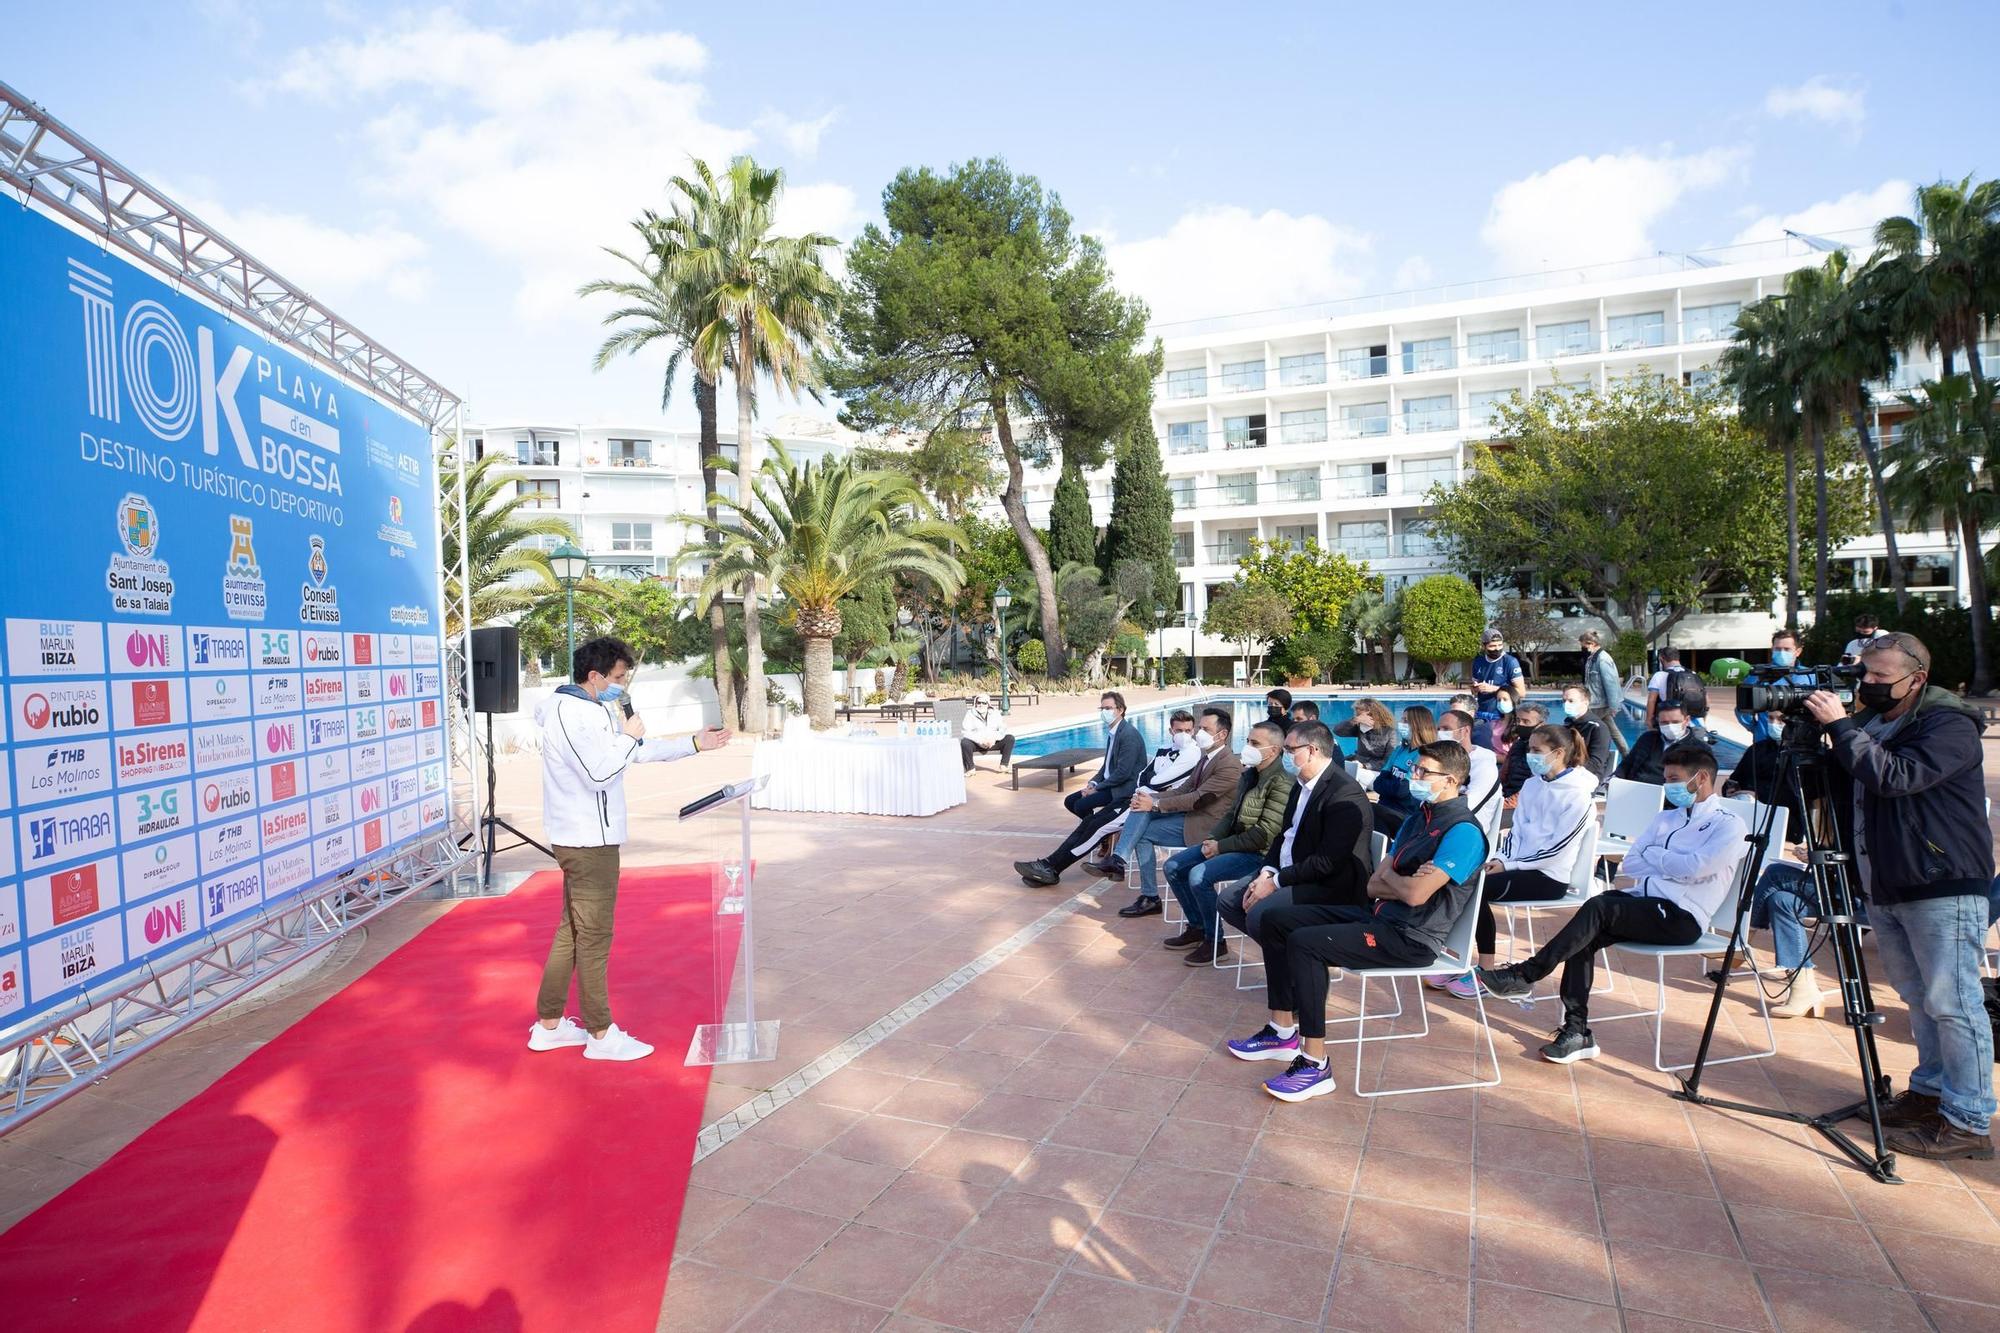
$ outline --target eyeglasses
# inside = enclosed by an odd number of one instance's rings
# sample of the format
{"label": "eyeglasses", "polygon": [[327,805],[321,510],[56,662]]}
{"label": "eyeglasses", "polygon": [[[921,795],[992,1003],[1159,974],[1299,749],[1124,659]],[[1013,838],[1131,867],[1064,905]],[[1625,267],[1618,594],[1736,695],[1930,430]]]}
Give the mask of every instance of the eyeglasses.
{"label": "eyeglasses", "polygon": [[1412,769],[1412,777],[1437,778],[1449,778],[1449,774],[1443,770],[1432,768],[1417,767]]}
{"label": "eyeglasses", "polygon": [[1311,744],[1285,744],[1282,748],[1287,752],[1310,751],[1314,748]]}

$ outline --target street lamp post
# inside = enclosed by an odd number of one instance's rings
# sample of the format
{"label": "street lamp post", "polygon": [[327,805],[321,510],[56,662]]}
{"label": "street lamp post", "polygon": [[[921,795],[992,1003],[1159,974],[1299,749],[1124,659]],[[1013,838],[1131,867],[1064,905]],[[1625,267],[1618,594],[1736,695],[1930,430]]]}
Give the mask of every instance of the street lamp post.
{"label": "street lamp post", "polygon": [[995,590],[994,601],[998,630],[1002,700],[1001,707],[1004,716],[1009,713],[1011,703],[1008,684],[1008,665],[1005,632],[1005,613],[1012,600],[1012,594],[1003,583]]}
{"label": "street lamp post", "polygon": [[566,676],[573,681],[574,655],[574,588],[588,574],[588,559],[585,553],[566,539],[550,555],[549,562],[552,573],[565,588],[566,598]]}

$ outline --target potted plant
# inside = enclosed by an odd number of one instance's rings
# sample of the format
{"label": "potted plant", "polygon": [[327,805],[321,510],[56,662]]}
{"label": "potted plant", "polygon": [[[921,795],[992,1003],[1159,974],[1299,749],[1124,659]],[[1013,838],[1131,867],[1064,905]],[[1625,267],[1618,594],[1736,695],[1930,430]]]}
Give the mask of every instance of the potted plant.
{"label": "potted plant", "polygon": [[1292,689],[1308,688],[1313,685],[1320,671],[1320,664],[1316,656],[1304,655],[1296,659],[1293,665],[1295,673],[1287,678],[1286,686]]}

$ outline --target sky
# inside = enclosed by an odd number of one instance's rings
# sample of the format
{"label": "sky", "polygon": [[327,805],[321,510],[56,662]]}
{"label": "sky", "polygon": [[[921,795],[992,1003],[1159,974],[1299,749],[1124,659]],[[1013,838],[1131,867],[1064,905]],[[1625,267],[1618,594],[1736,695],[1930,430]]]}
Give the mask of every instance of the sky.
{"label": "sky", "polygon": [[[475,418],[557,424],[659,421],[663,353],[591,371],[605,304],[576,296],[578,284],[618,271],[604,247],[626,247],[640,210],[667,206],[666,182],[692,160],[748,152],[787,174],[781,227],[851,237],[878,215],[881,191],[899,170],[995,155],[1041,180],[1106,248],[1117,280],[1165,322],[1715,246],[1796,230],[1841,231],[1908,209],[1914,183],[2000,173],[2000,88],[1990,76],[2000,5],[1949,3],[1682,4],[1670,7],[1471,4],[865,3],[692,6],[637,0],[508,0],[453,8],[320,0],[80,5],[1,0],[0,78],[464,399]],[[694,404],[682,385],[664,417],[690,426]]]}

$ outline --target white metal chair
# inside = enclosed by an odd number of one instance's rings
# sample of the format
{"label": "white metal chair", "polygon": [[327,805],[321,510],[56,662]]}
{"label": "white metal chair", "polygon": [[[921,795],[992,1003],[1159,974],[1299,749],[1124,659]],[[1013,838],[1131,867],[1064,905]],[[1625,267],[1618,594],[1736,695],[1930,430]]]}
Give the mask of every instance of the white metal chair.
{"label": "white metal chair", "polygon": [[1658,784],[1643,783],[1613,777],[1609,782],[1603,809],[1603,819],[1599,835],[1598,855],[1622,856],[1665,806],[1664,787]]}
{"label": "white metal chair", "polygon": [[[1534,921],[1536,912],[1558,909],[1575,909],[1605,889],[1604,881],[1594,873],[1598,841],[1598,825],[1594,814],[1586,816],[1579,834],[1577,858],[1572,867],[1568,892],[1559,899],[1494,904],[1504,913],[1510,940],[1510,963],[1533,955],[1537,948]],[[1524,956],[1518,948],[1519,938],[1515,926],[1515,911],[1521,912],[1526,925],[1527,952]],[[1554,988],[1546,992],[1534,992],[1518,1001],[1530,1008],[1537,1000],[1554,997]],[[1606,966],[1603,986],[1593,986],[1593,993],[1609,992],[1612,984],[1611,969]]]}
{"label": "white metal chair", "polygon": [[[1235,938],[1240,942],[1228,962],[1217,960],[1213,965],[1217,970],[1234,969],[1234,988],[1239,991],[1253,989],[1259,984],[1254,980],[1245,984],[1243,972],[1264,967],[1261,954],[1256,962],[1247,961],[1243,942],[1249,942],[1249,936],[1232,933],[1224,920],[1218,915],[1218,931],[1223,939]],[[1387,853],[1389,842],[1388,835],[1374,831],[1370,835],[1370,870],[1380,865]],[[1400,991],[1395,991],[1397,1007],[1392,1013],[1376,1015],[1374,1017],[1395,1017],[1401,1014]]]}
{"label": "white metal chair", "polygon": [[[1160,886],[1163,909],[1163,925],[1168,927],[1179,926],[1184,928],[1187,924],[1187,919],[1178,899],[1166,885],[1164,867],[1166,860],[1184,850],[1184,847],[1171,847],[1148,844],[1154,853],[1155,863],[1155,883]],[[1135,893],[1142,891],[1134,869],[1127,876]]]}
{"label": "white metal chair", "polygon": [[[1356,1031],[1352,1038],[1328,1039],[1329,1044],[1351,1043],[1355,1046],[1354,1089],[1358,1096],[1373,1097],[1497,1086],[1502,1078],[1482,992],[1475,992],[1475,1009],[1479,1032],[1484,1036],[1487,1058],[1494,1072],[1491,1080],[1478,1078],[1479,1043],[1476,1037],[1473,1047],[1473,1081],[1405,1088],[1379,1088],[1365,1092],[1359,1087],[1362,1058],[1368,1042],[1421,1038],[1430,1032],[1425,986],[1416,985],[1422,1026],[1415,1032],[1368,1036],[1365,1021],[1401,1015],[1399,978],[1419,978],[1440,972],[1466,972],[1473,966],[1475,929],[1486,878],[1482,869],[1466,908],[1454,924],[1444,947],[1430,963],[1409,967],[1352,968],[1346,969],[1361,980],[1356,1017],[1331,1021],[1355,1023]],[[1395,1014],[1368,1014],[1366,1004],[1369,979],[1388,980],[1398,1000]]]}
{"label": "white metal chair", "polygon": [[[1661,945],[1621,942],[1612,947],[1620,952],[1656,959],[1656,1003],[1652,1009],[1593,1017],[1593,1023],[1641,1017],[1651,1018],[1655,1033],[1654,1068],[1667,1073],[1693,1068],[1693,1063],[1666,1065],[1662,1047],[1667,998],[1665,969],[1668,958],[1723,954],[1727,949],[1738,905],[1734,895],[1725,895],[1703,933],[1693,942],[1683,945]],[[1752,987],[1767,1034],[1766,1048],[1729,1056],[1710,1056],[1707,1063],[1714,1065],[1768,1057],[1776,1053],[1775,1032],[1763,986],[1754,980],[1754,972],[1739,971],[1734,975],[1752,975]],[[1740,857],[1731,870],[1731,881],[1740,866]]]}

